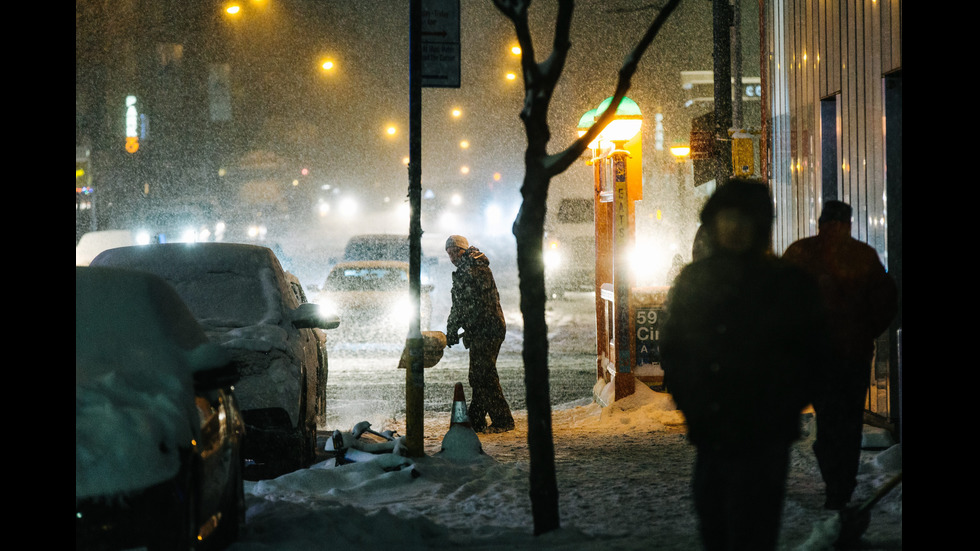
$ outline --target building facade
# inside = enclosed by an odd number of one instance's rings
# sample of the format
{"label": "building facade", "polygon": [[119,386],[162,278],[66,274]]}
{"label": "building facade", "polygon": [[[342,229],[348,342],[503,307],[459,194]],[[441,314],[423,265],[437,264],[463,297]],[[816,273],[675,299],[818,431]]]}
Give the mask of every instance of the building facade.
{"label": "building facade", "polygon": [[796,239],[815,235],[822,203],[833,198],[847,202],[854,208],[853,236],[873,246],[899,287],[899,310],[893,327],[879,342],[867,412],[890,425],[900,425],[901,396],[902,180],[902,0],[759,0],[762,38],[763,86],[768,113],[763,119],[767,165],[764,170],[773,190],[777,215],[773,247],[778,255]]}

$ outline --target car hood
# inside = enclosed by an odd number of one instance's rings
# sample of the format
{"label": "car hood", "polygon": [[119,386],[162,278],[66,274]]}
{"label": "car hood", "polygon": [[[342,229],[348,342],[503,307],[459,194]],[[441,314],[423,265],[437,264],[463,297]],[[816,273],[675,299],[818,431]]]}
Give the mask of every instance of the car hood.
{"label": "car hood", "polygon": [[174,369],[173,365],[187,365],[184,351],[177,349],[128,360],[141,363],[141,369],[124,369],[103,357],[76,355],[76,499],[124,494],[141,490],[174,477],[180,469],[182,449],[189,448],[196,435],[197,415],[193,408],[194,400],[190,369]]}
{"label": "car hood", "polygon": [[202,324],[210,340],[227,348],[241,349],[262,352],[268,352],[274,349],[286,351],[288,347],[288,332],[279,325],[269,324],[262,324],[230,328],[209,325],[205,319]]}

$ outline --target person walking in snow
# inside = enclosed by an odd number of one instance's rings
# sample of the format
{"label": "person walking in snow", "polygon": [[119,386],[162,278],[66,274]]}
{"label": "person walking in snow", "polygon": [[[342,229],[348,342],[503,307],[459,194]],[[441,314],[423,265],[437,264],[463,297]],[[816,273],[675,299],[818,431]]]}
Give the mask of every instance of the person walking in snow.
{"label": "person walking in snow", "polygon": [[817,434],[813,447],[826,487],[825,509],[839,510],[848,505],[854,491],[860,458],[865,403],[868,393],[876,338],[887,328],[896,312],[897,302],[897,287],[883,266],[875,249],[865,243],[851,237],[851,207],[844,202],[833,200],[824,204],[818,223],[818,235],[793,242],[782,255],[783,259],[798,266],[816,278],[827,312],[830,329],[832,360],[821,374],[813,404],[816,415]]}
{"label": "person walking in snow", "polygon": [[[453,235],[446,240],[446,251],[456,269],[452,274],[452,304],[447,323],[446,344],[451,347],[460,341],[459,330],[463,330],[462,338],[463,344],[469,351],[469,379],[472,395],[468,413],[472,427],[475,431],[503,432],[513,430],[515,425],[510,408],[503,394],[496,366],[497,357],[505,336],[506,326],[495,281],[485,254],[475,247],[470,246],[466,237]],[[490,416],[491,426],[486,425],[486,416]]]}
{"label": "person walking in snow", "polygon": [[753,180],[732,179],[713,194],[701,212],[702,227],[713,246],[712,253],[684,267],[668,294],[660,345],[666,386],[685,418],[689,440],[697,449],[692,488],[702,542],[707,550],[771,550],[776,549],[791,446],[799,437],[801,412],[812,400],[809,392],[824,349],[824,322],[818,290],[810,277],[794,266],[768,254],[774,207],[766,185]]}

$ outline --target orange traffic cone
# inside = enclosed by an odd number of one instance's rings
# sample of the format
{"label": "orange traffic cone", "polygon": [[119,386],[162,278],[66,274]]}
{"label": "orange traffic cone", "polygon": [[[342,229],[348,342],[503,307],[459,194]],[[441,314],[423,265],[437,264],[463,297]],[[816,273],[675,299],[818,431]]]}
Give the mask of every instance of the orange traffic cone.
{"label": "orange traffic cone", "polygon": [[462,383],[456,382],[454,389],[454,394],[450,426],[457,425],[462,425],[466,427],[472,427],[468,416],[466,403]]}

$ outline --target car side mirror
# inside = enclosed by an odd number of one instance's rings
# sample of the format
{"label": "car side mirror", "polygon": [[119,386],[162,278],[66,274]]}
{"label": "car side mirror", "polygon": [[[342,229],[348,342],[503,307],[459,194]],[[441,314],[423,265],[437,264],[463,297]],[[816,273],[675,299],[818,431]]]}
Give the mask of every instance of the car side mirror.
{"label": "car side mirror", "polygon": [[339,317],[334,314],[323,314],[318,304],[310,303],[304,303],[292,311],[291,320],[293,325],[298,328],[309,328],[332,329],[339,327],[340,323]]}

